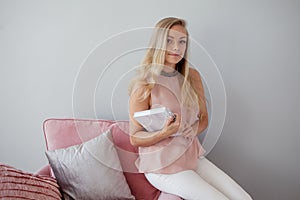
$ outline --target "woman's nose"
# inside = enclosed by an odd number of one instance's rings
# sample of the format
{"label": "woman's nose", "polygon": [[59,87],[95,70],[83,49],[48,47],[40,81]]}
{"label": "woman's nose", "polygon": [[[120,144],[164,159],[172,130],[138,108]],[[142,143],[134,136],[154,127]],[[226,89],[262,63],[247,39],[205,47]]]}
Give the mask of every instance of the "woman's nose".
{"label": "woman's nose", "polygon": [[175,42],[174,41],[173,50],[178,50],[179,48],[179,46],[177,42]]}

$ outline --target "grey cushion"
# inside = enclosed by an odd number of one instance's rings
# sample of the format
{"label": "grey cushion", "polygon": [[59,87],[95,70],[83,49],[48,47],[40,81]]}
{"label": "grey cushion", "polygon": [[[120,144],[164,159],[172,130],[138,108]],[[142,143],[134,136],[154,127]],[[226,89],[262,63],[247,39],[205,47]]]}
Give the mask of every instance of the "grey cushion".
{"label": "grey cushion", "polygon": [[110,129],[95,138],[81,144],[73,146],[63,149],[59,149],[51,151],[47,151],[46,154],[52,168],[59,184],[63,192],[74,199],[135,199],[131,194],[129,187],[123,174],[119,159],[113,143]]}

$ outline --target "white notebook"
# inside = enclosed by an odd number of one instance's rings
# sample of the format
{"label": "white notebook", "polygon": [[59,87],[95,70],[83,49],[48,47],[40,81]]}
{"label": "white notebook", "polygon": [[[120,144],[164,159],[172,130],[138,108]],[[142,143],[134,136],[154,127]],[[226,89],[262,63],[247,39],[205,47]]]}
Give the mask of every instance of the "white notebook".
{"label": "white notebook", "polygon": [[138,121],[147,131],[151,132],[161,130],[164,126],[169,117],[174,115],[168,108],[164,107],[159,107],[161,108],[153,108],[153,109],[136,112],[134,114],[134,119]]}

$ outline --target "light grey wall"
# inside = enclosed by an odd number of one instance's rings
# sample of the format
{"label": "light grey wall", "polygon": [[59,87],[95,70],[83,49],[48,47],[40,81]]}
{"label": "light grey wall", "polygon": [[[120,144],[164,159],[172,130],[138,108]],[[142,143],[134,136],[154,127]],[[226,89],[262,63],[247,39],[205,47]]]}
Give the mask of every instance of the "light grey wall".
{"label": "light grey wall", "polygon": [[[96,83],[97,87],[85,94],[80,88],[95,84],[81,81],[88,81],[80,76],[86,73],[94,77],[93,72],[84,69],[88,57],[99,44],[111,36],[130,29],[153,26],[160,18],[167,16],[176,16],[184,18],[188,21],[191,36],[205,47],[219,68],[225,84],[227,97],[227,113],[223,132],[214,149],[208,154],[208,158],[235,179],[257,200],[296,199],[300,196],[300,163],[299,148],[300,78],[299,58],[300,46],[300,2],[295,0],[270,1],[243,1],[233,0],[181,1],[177,0],[169,1],[68,1],[0,0],[0,92],[1,96],[0,111],[0,161],[28,171],[34,171],[47,162],[44,154],[45,146],[42,130],[42,121],[50,117],[115,118],[124,118],[127,112],[124,106],[117,105],[127,105],[126,85],[131,73],[125,75],[115,88],[102,86],[107,81],[112,81],[140,62],[144,51],[138,51],[118,59]],[[112,89],[118,95],[113,104],[122,112],[112,114],[110,109],[106,106],[101,107],[103,99],[108,99]],[[106,53],[100,48],[104,57],[131,43],[115,39]],[[86,95],[95,94],[94,99],[85,98],[81,94]],[[100,64],[96,76],[103,71],[104,66]],[[133,44],[140,44],[138,38]]]}

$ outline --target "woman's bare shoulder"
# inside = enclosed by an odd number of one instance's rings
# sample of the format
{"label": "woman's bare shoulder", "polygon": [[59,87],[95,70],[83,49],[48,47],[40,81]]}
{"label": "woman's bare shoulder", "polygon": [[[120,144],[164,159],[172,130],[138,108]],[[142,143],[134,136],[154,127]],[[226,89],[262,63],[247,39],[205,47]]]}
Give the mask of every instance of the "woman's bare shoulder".
{"label": "woman's bare shoulder", "polygon": [[139,97],[143,95],[147,90],[147,86],[144,84],[137,84],[135,85],[134,85],[131,91],[131,92],[130,96],[134,95]]}
{"label": "woman's bare shoulder", "polygon": [[190,67],[189,70],[189,75],[192,80],[201,80],[200,73],[198,72],[199,71],[194,68]]}

